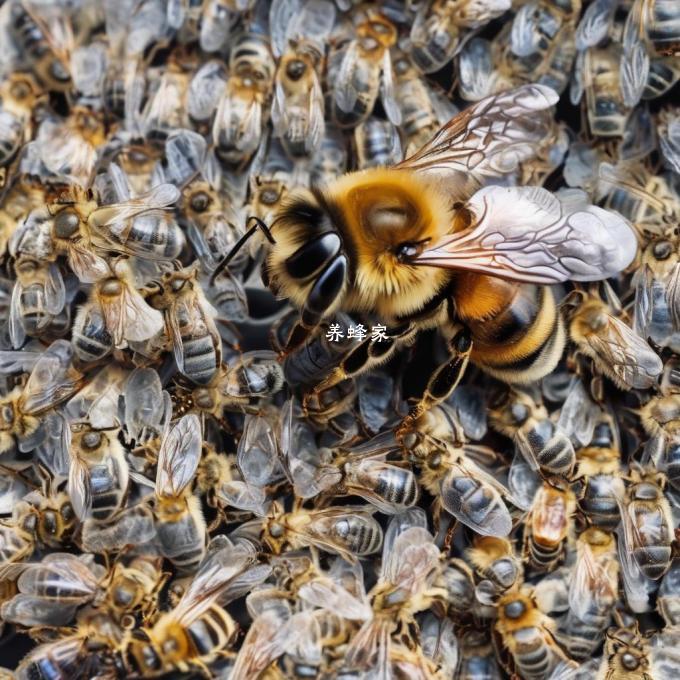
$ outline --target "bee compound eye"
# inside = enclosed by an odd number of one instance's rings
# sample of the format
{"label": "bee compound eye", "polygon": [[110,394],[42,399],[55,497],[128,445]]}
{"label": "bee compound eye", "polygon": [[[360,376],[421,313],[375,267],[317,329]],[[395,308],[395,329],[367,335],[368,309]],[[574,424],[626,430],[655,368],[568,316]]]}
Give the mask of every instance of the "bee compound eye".
{"label": "bee compound eye", "polygon": [[83,435],[82,441],[82,445],[89,450],[98,448],[101,443],[102,439],[101,433],[97,432],[88,432]]}
{"label": "bee compound eye", "polygon": [[299,59],[293,59],[287,64],[286,69],[286,74],[291,80],[296,81],[300,79],[305,73],[307,68],[305,62]]}
{"label": "bee compound eye", "polygon": [[637,669],[640,663],[638,658],[633,654],[629,652],[625,652],[621,657],[621,661],[624,668],[628,670],[633,670]]}
{"label": "bee compound eye", "polygon": [[200,213],[205,211],[209,207],[211,200],[209,196],[206,192],[199,192],[191,197],[191,206],[194,211]]}
{"label": "bee compound eye", "polygon": [[504,606],[504,613],[507,618],[512,619],[518,619],[526,613],[526,608],[525,604],[521,601],[513,601]]}
{"label": "bee compound eye", "polygon": [[282,525],[278,523],[272,523],[269,530],[270,535],[274,538],[281,538],[284,533],[284,529]]}
{"label": "bee compound eye", "polygon": [[668,259],[671,255],[673,251],[673,247],[670,241],[666,240],[656,242],[653,246],[652,250],[654,257],[658,260],[664,260]]}
{"label": "bee compound eye", "polygon": [[521,425],[528,419],[529,415],[529,410],[527,406],[523,404],[513,404],[510,409],[510,414],[513,420],[517,425]]}

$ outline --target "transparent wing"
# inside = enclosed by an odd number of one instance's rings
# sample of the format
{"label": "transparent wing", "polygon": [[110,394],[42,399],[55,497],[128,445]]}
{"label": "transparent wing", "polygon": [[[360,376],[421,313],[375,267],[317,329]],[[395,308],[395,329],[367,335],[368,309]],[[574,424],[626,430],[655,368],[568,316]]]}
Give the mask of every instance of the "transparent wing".
{"label": "transparent wing", "polygon": [[381,583],[389,583],[403,590],[411,596],[415,596],[428,585],[437,573],[437,569],[440,561],[440,554],[429,531],[419,527],[411,527],[399,535],[395,540],[391,551],[381,566],[380,579]]}
{"label": "transparent wing", "polygon": [[610,27],[617,4],[616,0],[594,0],[585,10],[576,30],[575,36],[577,50],[583,50],[596,45],[605,38]]}
{"label": "transparent wing", "polygon": [[100,228],[118,222],[125,221],[149,212],[169,208],[180,198],[180,192],[173,184],[161,184],[138,197],[122,203],[103,206],[93,211],[88,217],[88,224],[93,227]]}
{"label": "transparent wing", "polygon": [[645,389],[654,385],[663,369],[662,361],[649,345],[621,320],[608,314],[606,326],[595,333],[587,334],[585,340],[587,344],[586,352],[600,359],[604,368],[612,378],[633,389]]}
{"label": "transparent wing", "polygon": [[76,598],[86,601],[92,598],[97,591],[99,584],[98,580],[84,562],[76,556],[68,553],[55,553],[45,557],[44,561],[27,565],[16,583],[21,593],[29,595],[42,595],[57,598]]}
{"label": "transparent wing", "polygon": [[54,407],[74,394],[83,385],[83,375],[72,366],[73,350],[72,345],[66,340],[56,340],[45,351],[34,367],[22,394],[22,410],[26,413],[34,414]]}
{"label": "transparent wing", "polygon": [[465,205],[470,221],[469,227],[445,237],[416,257],[414,264],[473,271],[523,282],[549,284],[568,280],[585,281],[603,280],[619,272],[631,263],[637,252],[637,242],[634,232],[620,215],[588,204],[575,212],[567,213],[557,197],[541,187],[507,187],[493,186],[480,189]]}
{"label": "transparent wing", "polygon": [[179,497],[192,481],[199,463],[202,447],[202,430],[200,418],[195,414],[188,414],[180,418],[167,434],[162,442],[158,457],[156,484],[156,491],[159,496],[174,498]]}
{"label": "transparent wing", "polygon": [[327,610],[345,619],[361,621],[368,620],[373,613],[369,604],[356,598],[338,584],[326,577],[319,577],[304,585],[298,591],[300,599],[316,607]]}
{"label": "transparent wing", "polygon": [[384,53],[382,62],[381,93],[381,99],[388,118],[395,126],[400,126],[402,121],[401,110],[396,98],[394,76],[390,51],[386,49]]}
{"label": "transparent wing", "polygon": [[670,314],[672,324],[675,331],[680,331],[680,262],[675,264],[668,276],[666,283],[666,298]]}
{"label": "transparent wing", "polygon": [[499,483],[473,463],[467,459],[464,466],[455,463],[442,480],[440,486],[442,506],[461,522],[481,535],[500,536],[507,536],[512,528],[512,520],[508,509],[505,504],[499,487],[504,488]]}
{"label": "transparent wing", "polygon": [[20,282],[16,281],[13,287],[8,318],[8,327],[10,340],[13,348],[17,349],[23,346],[26,339],[25,329],[23,323],[23,317],[21,305],[22,286]]}
{"label": "transparent wing", "polygon": [[26,627],[39,626],[48,626],[52,627],[65,626],[73,621],[78,607],[83,604],[83,600],[64,597],[56,599],[19,593],[9,600],[3,603],[0,612],[3,621],[19,624]]}
{"label": "transparent wing", "polygon": [[353,41],[347,48],[340,66],[334,86],[334,91],[335,101],[338,107],[343,111],[349,113],[354,109],[359,94],[354,84],[354,75],[359,57],[359,49],[357,41]]}
{"label": "transparent wing", "polygon": [[[67,490],[70,499],[75,513],[82,522],[89,516],[92,506],[92,499],[89,469],[87,465],[83,463],[77,455],[71,455],[70,460],[68,477]],[[64,430],[69,429],[68,425],[65,425]]]}
{"label": "transparent wing", "polygon": [[490,178],[502,176],[514,171],[520,163],[534,157],[547,136],[552,123],[552,115],[549,108],[557,102],[558,96],[551,88],[541,85],[526,85],[488,97],[464,110],[443,127],[430,142],[413,155],[395,167],[439,174],[451,182],[460,182],[464,188],[471,180],[479,186]]}
{"label": "transparent wing", "polygon": [[595,604],[595,594],[602,581],[602,569],[596,560],[589,545],[580,542],[578,548],[578,556],[571,574],[568,597],[571,611],[582,621]]}
{"label": "transparent wing", "polygon": [[635,547],[633,531],[630,518],[622,501],[619,498],[622,521],[618,528],[618,553],[623,584],[627,602],[632,611],[639,613],[650,611],[649,596],[655,589],[656,585],[642,573],[633,556],[633,551]]}
{"label": "transparent wing", "polygon": [[66,295],[64,280],[59,269],[56,264],[50,263],[47,268],[44,287],[45,293],[45,310],[50,314],[55,316],[61,313],[64,307]]}
{"label": "transparent wing", "polygon": [[98,280],[110,275],[110,269],[105,259],[94,252],[84,244],[78,243],[70,246],[68,250],[68,259],[70,267],[82,283],[93,283]]}
{"label": "transparent wing", "polygon": [[511,50],[516,56],[525,57],[532,55],[537,51],[538,45],[541,35],[538,30],[537,22],[538,18],[538,3],[534,2],[529,2],[520,7],[515,16],[512,24],[511,37]]}
{"label": "transparent wing", "polygon": [[99,554],[119,551],[127,545],[141,545],[153,539],[156,533],[153,514],[149,506],[138,504],[116,515],[113,520],[105,522],[89,520],[83,523],[82,534],[82,546],[85,551]]}

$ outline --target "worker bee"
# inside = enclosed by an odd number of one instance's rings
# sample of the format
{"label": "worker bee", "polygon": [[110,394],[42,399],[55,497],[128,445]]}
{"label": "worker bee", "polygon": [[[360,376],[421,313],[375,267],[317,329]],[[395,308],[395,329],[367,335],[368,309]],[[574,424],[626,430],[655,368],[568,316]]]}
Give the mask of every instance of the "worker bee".
{"label": "worker bee", "polygon": [[645,43],[651,56],[661,56],[678,57],[680,53],[680,36],[677,25],[678,16],[677,7],[669,0],[636,0],[628,15],[625,33],[635,33],[637,40]]}
{"label": "worker bee", "polygon": [[17,564],[29,558],[38,547],[61,548],[70,543],[78,526],[78,521],[68,495],[62,491],[58,491],[51,474],[40,466],[39,473],[42,478],[42,489],[33,491],[13,506],[11,519],[0,522],[0,579],[16,578],[22,567],[17,570]]}
{"label": "worker bee", "polygon": [[236,533],[247,533],[253,529],[259,529],[259,539],[273,555],[278,555],[287,550],[298,550],[308,546],[313,546],[323,551],[338,555],[353,563],[360,557],[378,552],[382,544],[383,533],[379,524],[373,517],[374,510],[363,506],[335,506],[323,509],[306,510],[301,507],[294,508],[291,512],[286,512],[279,501],[274,501],[265,517],[242,524]]}
{"label": "worker bee", "polygon": [[[314,43],[304,40],[296,44],[291,42],[287,50],[280,58],[275,77],[273,102],[271,115],[275,132],[288,152],[293,157],[304,156],[315,152],[324,136],[324,103],[320,80],[321,54]],[[320,36],[313,36],[317,41]]]}
{"label": "worker bee", "polygon": [[[163,314],[148,305],[136,287],[132,270],[125,260],[119,259],[113,262],[108,276],[98,281],[91,289],[89,299],[78,313],[77,339],[78,351],[87,355],[91,349],[90,345],[93,341],[97,344],[94,348],[96,356],[103,354],[103,348],[108,348],[108,337],[110,337],[113,347],[120,348],[126,346],[128,342],[142,342],[158,335],[164,328]],[[86,326],[88,320],[94,320],[97,325],[90,327]],[[100,317],[103,322],[103,329],[99,321]],[[80,337],[85,338],[85,342],[81,342]]]}
{"label": "worker bee", "polygon": [[10,12],[10,33],[21,53],[28,61],[39,80],[50,89],[60,92],[67,92],[72,85],[69,67],[69,51],[72,47],[73,33],[67,14],[56,7],[38,5],[22,0],[12,0]]}
{"label": "worker bee", "polygon": [[31,122],[34,105],[41,96],[40,88],[30,74],[16,73],[7,76],[0,85],[0,98],[2,103],[0,110],[0,120],[2,124],[2,135],[0,139],[0,166],[6,168],[15,158],[21,147],[32,138],[32,129]]}
{"label": "worker bee", "polygon": [[200,499],[192,493],[191,486],[199,463],[202,447],[202,428],[198,416],[191,414],[181,417],[164,438],[158,454],[156,486],[156,502],[154,510],[156,521],[156,531],[162,554],[166,557],[182,572],[194,572],[205,555],[206,535],[206,526],[200,505]]}
{"label": "worker bee", "polygon": [[641,572],[647,579],[659,580],[669,568],[671,561],[674,522],[672,517],[670,505],[663,492],[666,482],[665,475],[652,468],[648,469],[633,464],[630,471],[631,483],[627,490],[625,499],[621,503],[623,551],[629,557],[622,564],[624,580],[628,579],[631,583],[635,580],[637,571]]}
{"label": "worker bee", "polygon": [[670,567],[662,579],[658,592],[657,603],[657,609],[669,628],[677,626],[680,621],[680,603],[678,599],[680,576],[680,561],[675,557]]}
{"label": "worker bee", "polygon": [[371,116],[356,127],[354,131],[354,142],[358,169],[362,170],[373,167],[392,165],[402,157],[401,145],[397,128],[389,121],[387,121]]}
{"label": "worker bee", "polygon": [[[539,86],[527,86],[481,101],[450,122],[428,146],[393,169],[375,169],[342,177],[320,194],[296,189],[271,224],[276,245],[268,250],[264,275],[271,288],[302,308],[301,322],[291,331],[286,350],[291,351],[316,331],[320,321],[339,309],[371,311],[397,324],[385,343],[368,340],[354,348],[343,363],[318,387],[325,388],[389,358],[399,345],[411,341],[420,328],[453,324],[451,348],[455,356],[435,373],[423,401],[413,410],[416,414],[447,397],[459,379],[469,359],[494,376],[513,382],[534,381],[554,368],[566,339],[551,289],[537,284],[572,279],[600,279],[630,263],[636,249],[634,234],[620,218],[582,202],[568,208],[543,188],[485,187],[451,214],[447,206],[457,197],[465,197],[464,185],[513,170],[517,161],[530,157],[547,129],[547,109],[556,99],[552,90]],[[452,148],[472,143],[480,161],[455,193],[444,199],[430,173],[461,180],[459,159],[450,155]],[[509,225],[517,222],[526,238],[526,212],[541,216],[531,225],[533,237],[542,241],[529,258],[518,254],[523,247]],[[523,140],[521,156],[501,161],[510,129]],[[594,259],[585,265],[574,252],[567,258],[562,250],[577,242],[592,249]],[[504,242],[502,258],[484,238],[491,229]],[[490,126],[504,129],[503,135],[475,137],[474,128]],[[520,310],[527,322],[517,331],[515,320]],[[457,320],[466,324],[471,334],[455,331]],[[555,247],[562,253],[557,261],[547,255]],[[490,303],[482,311],[479,307],[480,295]],[[454,276],[441,269],[463,269]],[[570,233],[568,242],[556,235]],[[460,153],[468,159],[471,147]]]}
{"label": "worker bee", "polygon": [[386,544],[380,574],[377,582],[368,595],[372,610],[372,617],[365,622],[352,639],[347,650],[346,661],[349,667],[367,670],[372,674],[389,677],[389,666],[394,638],[408,645],[409,635],[414,623],[415,614],[428,608],[436,598],[446,599],[446,591],[435,584],[440,570],[440,555],[431,535],[427,530],[420,527],[410,527],[397,535],[391,546]]}
{"label": "worker bee", "polygon": [[0,401],[0,452],[5,452],[12,448],[17,439],[20,448],[35,446],[36,442],[28,444],[29,438],[39,437],[40,422],[39,417],[68,399],[83,386],[83,375],[72,366],[73,349],[68,341],[58,340],[48,347],[37,361],[24,387],[16,387]]}
{"label": "worker bee", "polygon": [[248,570],[255,564],[255,553],[250,546],[225,542],[225,546],[209,552],[177,604],[172,610],[161,615],[153,626],[136,631],[124,645],[119,655],[117,666],[126,671],[129,677],[138,678],[160,677],[171,672],[189,672],[193,669],[201,669],[207,673],[206,664],[212,663],[233,640],[238,626],[222,605],[243,593],[238,585],[239,577],[244,577],[249,588],[267,576],[268,570],[258,570],[257,578],[248,583]]}
{"label": "worker bee", "polygon": [[218,314],[207,301],[197,278],[197,267],[192,267],[163,273],[161,280],[145,286],[145,297],[152,307],[164,313],[166,332],[172,345],[176,364],[180,373],[195,383],[205,385],[210,383],[220,366],[222,357],[222,342],[213,318]]}
{"label": "worker bee", "polygon": [[654,385],[662,371],[663,367],[661,360],[648,344],[633,331],[624,321],[613,314],[613,308],[597,296],[580,291],[574,291],[564,304],[571,307],[569,329],[571,338],[581,352],[594,361],[596,367],[622,389],[645,389]]}
{"label": "worker bee", "polygon": [[532,467],[548,475],[559,475],[570,479],[575,463],[575,452],[570,439],[550,420],[547,410],[543,404],[535,401],[529,393],[512,388],[499,406],[494,406],[489,412],[489,422],[493,428],[513,439],[517,449]]}
{"label": "worker bee", "polygon": [[503,646],[510,652],[514,666],[519,674],[527,680],[539,680],[549,677],[558,664],[566,662],[568,658],[554,640],[555,622],[540,611],[529,589],[525,586],[518,591],[508,593],[498,601],[498,619],[495,625],[496,631],[500,634]]}
{"label": "worker bee", "polygon": [[108,171],[109,181],[117,188],[112,202],[100,205],[88,195],[76,187],[72,187],[48,207],[52,217],[52,237],[56,251],[67,254],[70,266],[82,281],[91,283],[100,279],[107,274],[102,269],[102,257],[92,252],[92,244],[101,252],[114,251],[124,255],[158,260],[174,258],[178,255],[184,242],[181,230],[167,210],[179,197],[179,192],[172,184],[161,184],[135,198],[131,198],[128,177],[116,164],[110,164]]}
{"label": "worker bee", "polygon": [[2,615],[5,620],[27,626],[66,626],[71,624],[87,604],[107,612],[117,624],[129,623],[129,617],[138,613],[143,617],[150,616],[157,605],[157,595],[165,580],[161,568],[161,558],[138,556],[128,560],[118,559],[109,573],[98,565],[67,553],[52,553],[39,562],[26,564],[18,580],[19,593],[2,606]]}
{"label": "worker bee", "polygon": [[43,262],[29,256],[21,255],[15,261],[13,267],[16,278],[12,292],[10,303],[8,323],[9,336],[13,347],[19,348],[24,344],[27,335],[33,337],[40,337],[64,308],[66,300],[66,293],[63,278],[56,263]]}
{"label": "worker bee", "polygon": [[504,486],[472,459],[477,453],[475,447],[465,446],[455,446],[448,442],[435,440],[427,446],[427,455],[418,454],[415,459],[420,468],[420,482],[427,491],[437,497],[442,508],[477,533],[487,536],[507,536],[512,528],[512,517],[503,499],[513,500],[512,496]]}
{"label": "worker bee", "polygon": [[573,538],[572,518],[576,508],[576,501],[573,491],[555,479],[553,483],[544,482],[537,491],[525,522],[523,552],[533,571],[540,572],[551,572],[563,558],[568,544]]}
{"label": "worker bee", "polygon": [[516,554],[512,543],[506,538],[487,536],[475,536],[471,546],[466,551],[466,557],[473,567],[481,580],[477,585],[475,590],[477,599],[484,604],[492,604],[500,597],[520,583],[523,576],[523,564]]}
{"label": "worker bee", "polygon": [[508,0],[484,0],[480,2],[471,2],[467,0],[452,3],[445,0],[434,0],[434,2],[424,3],[417,14],[410,35],[413,46],[412,58],[419,69],[425,73],[432,73],[444,67],[453,57],[460,43],[462,29],[478,29],[493,19],[501,15],[510,8],[511,4]]}
{"label": "worker bee", "polygon": [[105,520],[110,518],[122,508],[128,489],[129,469],[124,450],[118,438],[120,428],[104,429],[93,428],[89,423],[76,423],[63,427],[66,438],[64,446],[70,451],[70,464],[68,484],[68,492],[76,514],[81,521],[91,517],[96,520]]}
{"label": "worker bee", "polygon": [[582,448],[577,451],[577,477],[583,480],[583,490],[579,496],[578,503],[581,510],[592,524],[606,531],[614,531],[620,522],[619,499],[623,498],[625,491],[621,468],[621,456],[614,428],[614,424],[610,418],[603,418],[594,428],[593,435],[588,446]]}
{"label": "worker bee", "polygon": [[369,116],[380,93],[383,106],[391,122],[397,126],[401,121],[401,113],[395,98],[394,79],[390,49],[396,44],[397,36],[396,27],[385,15],[374,9],[369,9],[356,17],[355,37],[342,48],[342,58],[336,57],[339,62],[336,74],[329,79],[332,91],[333,101],[332,117],[335,123],[342,127],[353,127],[362,122]]}
{"label": "worker bee", "polygon": [[623,678],[634,680],[652,680],[655,676],[652,672],[651,666],[649,642],[640,633],[637,622],[629,626],[616,626],[609,629],[606,634],[602,666],[597,677],[606,680],[616,680]]}
{"label": "worker bee", "polygon": [[[418,498],[418,486],[413,472],[405,467],[400,467],[386,460],[390,449],[381,445],[385,437],[379,436],[374,440],[354,448],[334,450],[321,449],[315,444],[313,433],[306,423],[295,416],[295,408],[291,399],[284,407],[280,437],[280,454],[284,462],[284,469],[293,485],[296,496],[303,499],[318,496],[358,496],[372,503],[381,512],[391,514],[399,513],[414,505]],[[275,449],[270,452],[273,457],[277,453]]]}
{"label": "worker bee", "polygon": [[677,172],[680,168],[680,143],[678,139],[678,135],[680,130],[680,108],[668,106],[660,111],[657,118],[657,131],[659,138],[659,147],[664,159],[665,165]]}
{"label": "worker bee", "polygon": [[616,555],[616,542],[614,534],[592,527],[582,532],[577,541],[577,558],[571,574],[569,589],[569,609],[557,635],[558,640],[573,659],[580,661],[590,658],[600,644],[610,621],[610,617],[618,598],[618,573],[619,567]]}
{"label": "worker bee", "polygon": [[256,400],[269,397],[279,391],[283,384],[283,373],[274,353],[267,351],[252,351],[239,356],[220,367],[216,375],[208,385],[195,387],[190,389],[178,386],[175,392],[175,400],[182,411],[197,410],[210,415],[218,421],[222,420],[225,410],[231,409],[249,412],[253,410],[251,404]]}
{"label": "worker bee", "polygon": [[247,162],[258,148],[269,113],[268,105],[276,68],[268,40],[263,36],[256,33],[246,33],[236,40],[231,50],[229,63],[230,73],[216,111],[212,132],[215,143],[215,152],[222,162],[229,166],[241,166]]}
{"label": "worker bee", "polygon": [[142,502],[123,508],[106,520],[97,520],[89,517],[83,524],[80,542],[83,550],[97,554],[106,554],[119,552],[129,545],[143,545],[155,538],[156,532],[153,512],[147,503]]}

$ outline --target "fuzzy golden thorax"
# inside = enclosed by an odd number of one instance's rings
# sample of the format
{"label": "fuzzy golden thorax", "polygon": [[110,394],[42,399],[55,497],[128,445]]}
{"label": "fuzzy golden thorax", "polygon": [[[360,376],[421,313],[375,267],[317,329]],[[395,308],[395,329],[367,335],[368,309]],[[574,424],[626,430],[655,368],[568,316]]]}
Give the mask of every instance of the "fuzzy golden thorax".
{"label": "fuzzy golden thorax", "polygon": [[[441,291],[451,276],[448,272],[435,268],[409,265],[408,260],[451,230],[452,216],[445,198],[434,188],[415,174],[406,171],[375,168],[342,176],[317,196],[306,190],[290,192],[272,225],[272,233],[276,241],[269,255],[267,264],[274,286],[280,294],[291,299],[298,306],[303,306],[313,282],[298,283],[288,275],[285,265],[288,258],[318,233],[334,230],[341,238],[343,249],[350,261],[348,285],[334,306],[327,311],[327,316],[340,307],[348,311],[369,311],[386,320],[418,311]],[[307,225],[296,219],[306,208],[316,222]]]}
{"label": "fuzzy golden thorax", "polygon": [[511,542],[506,539],[501,537],[485,536],[476,536],[472,546],[466,552],[466,556],[475,569],[483,573],[499,559],[514,559],[514,552]]}

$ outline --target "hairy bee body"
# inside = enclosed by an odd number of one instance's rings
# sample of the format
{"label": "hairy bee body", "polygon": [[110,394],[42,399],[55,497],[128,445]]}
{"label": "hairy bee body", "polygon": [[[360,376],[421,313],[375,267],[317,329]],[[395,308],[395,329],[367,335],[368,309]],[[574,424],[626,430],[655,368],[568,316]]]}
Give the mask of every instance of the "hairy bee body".
{"label": "hairy bee body", "polygon": [[[471,359],[490,374],[503,380],[522,383],[537,379],[556,366],[567,339],[551,288],[511,282],[484,275],[448,272],[428,267],[412,267],[402,263],[402,251],[427,240],[435,240],[449,232],[455,219],[442,194],[415,173],[374,168],[339,177],[325,192],[293,191],[271,229],[277,241],[266,262],[265,272],[274,288],[301,307],[307,306],[312,312],[302,322],[313,323],[319,312],[327,316],[339,308],[351,312],[375,312],[381,320],[396,323],[430,313],[422,323],[425,328],[446,325],[447,298],[454,299],[458,316],[470,328],[474,343]],[[335,298],[334,303],[323,310],[327,297]]]}
{"label": "hairy bee body", "polygon": [[522,590],[505,595],[498,603],[499,616],[495,628],[500,634],[504,645],[510,652],[520,676],[528,680],[542,680],[548,677],[558,663],[565,659],[565,655],[553,639],[552,630],[554,626],[552,620],[541,612],[531,596]]}
{"label": "hairy bee body", "polygon": [[125,664],[134,677],[159,677],[174,671],[188,672],[196,662],[211,662],[219,651],[227,646],[235,633],[236,625],[230,615],[218,605],[213,604],[201,615],[185,626],[174,619],[171,612],[165,615],[149,630],[144,631],[148,640],[132,640],[124,654]]}
{"label": "hairy bee body", "polygon": [[114,344],[113,339],[107,328],[103,314],[97,305],[87,304],[80,307],[77,311],[72,330],[72,343],[76,354],[82,361],[87,363],[99,361],[105,357],[113,350]]}
{"label": "hairy bee body", "polygon": [[206,527],[198,498],[194,496],[190,496],[179,499],[160,499],[156,509],[156,529],[159,542],[162,547],[163,553],[179,569],[184,572],[191,572],[196,568],[205,554],[205,543]]}

